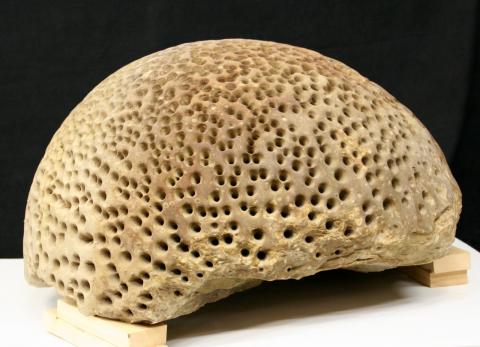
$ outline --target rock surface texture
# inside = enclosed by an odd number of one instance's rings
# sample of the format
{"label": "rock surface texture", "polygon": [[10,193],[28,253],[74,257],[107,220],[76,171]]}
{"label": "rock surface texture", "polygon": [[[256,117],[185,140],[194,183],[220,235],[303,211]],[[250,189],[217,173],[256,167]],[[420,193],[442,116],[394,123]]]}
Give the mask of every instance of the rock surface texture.
{"label": "rock surface texture", "polygon": [[133,322],[158,322],[195,311],[201,306],[266,281],[302,278],[328,269],[345,268],[361,271],[377,271],[402,265],[425,263],[443,255],[453,241],[461,206],[461,193],[437,144],[417,118],[386,91],[342,63],[309,50],[276,43],[237,39],[190,43],[167,49],[133,62],[105,79],[73,110],[52,139],[33,179],[26,210],[24,240],[25,273],[29,283],[55,287],[61,295],[74,300],[82,312]]}

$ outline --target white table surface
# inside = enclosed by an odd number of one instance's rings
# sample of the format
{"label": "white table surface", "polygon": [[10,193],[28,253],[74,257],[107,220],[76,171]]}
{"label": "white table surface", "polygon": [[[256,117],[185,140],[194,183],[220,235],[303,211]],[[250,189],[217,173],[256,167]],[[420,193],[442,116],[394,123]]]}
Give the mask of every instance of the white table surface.
{"label": "white table surface", "polygon": [[[467,285],[431,289],[417,284],[398,271],[391,270],[380,273],[361,274],[342,270],[325,272],[297,281],[281,281],[266,283],[258,287],[206,306],[195,313],[172,320],[168,325],[168,343],[170,347],[190,346],[194,347],[233,346],[303,346],[480,346],[480,253],[457,239],[455,245],[470,251],[472,264]],[[44,331],[41,318],[44,310],[55,306],[56,294],[52,288],[37,288],[27,285],[23,276],[23,264],[21,259],[1,259],[0,264],[1,283],[0,288],[0,302],[3,313],[0,317],[0,346],[37,346],[67,347],[71,345]]]}

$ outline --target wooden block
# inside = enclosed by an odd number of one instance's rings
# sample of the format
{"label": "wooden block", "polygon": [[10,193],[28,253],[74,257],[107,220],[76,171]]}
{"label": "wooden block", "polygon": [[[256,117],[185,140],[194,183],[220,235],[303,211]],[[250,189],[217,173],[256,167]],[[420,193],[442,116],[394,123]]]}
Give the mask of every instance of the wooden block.
{"label": "wooden block", "polygon": [[451,247],[447,255],[441,258],[437,259],[430,263],[416,266],[412,266],[399,268],[404,272],[419,283],[431,287],[439,287],[466,284],[468,281],[467,271],[470,266],[470,254],[466,251],[456,247]]}
{"label": "wooden block", "polygon": [[57,317],[57,313],[55,309],[53,309],[46,312],[44,316],[44,324],[48,332],[49,332],[78,347],[115,347],[115,346],[95,336],[89,334],[75,327],[70,324],[65,322]]}
{"label": "wooden block", "polygon": [[469,252],[453,246],[447,255],[441,258],[437,259],[430,263],[419,266],[431,272],[436,273],[445,273],[466,270],[470,268],[470,256]]}
{"label": "wooden block", "polygon": [[466,270],[442,273],[433,273],[419,266],[414,266],[410,267],[403,268],[403,271],[409,276],[416,281],[424,285],[432,288],[439,287],[449,286],[460,285],[468,283],[468,278]]}
{"label": "wooden block", "polygon": [[466,269],[461,271],[449,272],[447,273],[431,274],[430,279],[430,287],[434,288],[439,287],[459,285],[463,285],[468,283],[468,275]]}
{"label": "wooden block", "polygon": [[50,327],[49,331],[73,343],[77,346],[92,346],[92,344],[83,344],[84,340],[91,338],[93,341],[100,340],[108,344],[104,346],[127,347],[157,347],[166,346],[166,339],[167,329],[166,324],[149,325],[133,324],[92,316],[85,316],[74,306],[62,300],[58,300],[55,315],[56,319],[52,322],[51,313],[47,318],[47,327]]}

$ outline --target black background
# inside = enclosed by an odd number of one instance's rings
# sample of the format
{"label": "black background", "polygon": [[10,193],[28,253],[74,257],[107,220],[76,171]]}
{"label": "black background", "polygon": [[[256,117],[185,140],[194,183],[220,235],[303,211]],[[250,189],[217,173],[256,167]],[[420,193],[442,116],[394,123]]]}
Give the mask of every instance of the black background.
{"label": "black background", "polygon": [[477,209],[480,191],[480,168],[477,151],[480,147],[480,139],[477,133],[480,128],[480,67],[478,1],[471,0],[453,1],[449,0],[307,1],[204,1],[4,1],[0,3],[0,242],[0,257],[21,257],[24,209],[29,188],[35,170],[52,135],[72,108],[99,82],[120,67],[140,57],[176,44],[197,40],[221,38],[253,38],[288,43],[309,48],[342,61],[381,85],[414,111],[441,145],[464,194],[464,208],[457,235],[463,240],[480,250],[480,218]]}

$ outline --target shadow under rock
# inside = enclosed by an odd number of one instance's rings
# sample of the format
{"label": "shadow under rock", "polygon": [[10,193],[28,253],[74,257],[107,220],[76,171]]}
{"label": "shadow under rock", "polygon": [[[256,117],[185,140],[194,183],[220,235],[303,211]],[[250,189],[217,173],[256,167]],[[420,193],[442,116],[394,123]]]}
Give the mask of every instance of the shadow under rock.
{"label": "shadow under rock", "polygon": [[234,295],[214,303],[208,304],[196,312],[167,321],[169,341],[180,338],[205,335],[227,331],[231,331],[271,323],[277,321],[325,315],[331,313],[346,312],[368,306],[397,303],[405,299],[405,294],[401,294],[399,282],[406,281],[404,275],[394,270],[367,274],[344,270],[333,270],[324,272],[299,280],[293,280],[266,282],[255,288]]}

